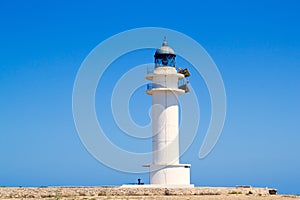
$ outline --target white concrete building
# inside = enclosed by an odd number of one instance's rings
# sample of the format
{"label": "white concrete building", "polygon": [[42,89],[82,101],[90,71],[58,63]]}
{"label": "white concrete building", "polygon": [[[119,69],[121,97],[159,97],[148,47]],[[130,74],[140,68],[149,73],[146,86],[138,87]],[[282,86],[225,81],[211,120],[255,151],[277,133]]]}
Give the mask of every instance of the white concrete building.
{"label": "white concrete building", "polygon": [[154,56],[155,58],[155,66],[153,72],[146,75],[146,79],[147,79],[153,82],[148,85],[146,93],[152,96],[152,140],[153,162],[152,164],[143,166],[150,167],[150,184],[152,185],[176,187],[194,187],[190,183],[190,164],[180,164],[179,159],[179,119],[178,96],[188,92],[188,88],[186,84],[179,85],[180,82],[190,75],[187,69],[184,70],[175,68],[175,58],[176,56],[174,50],[168,46],[166,41],[164,41],[161,47],[157,49]]}

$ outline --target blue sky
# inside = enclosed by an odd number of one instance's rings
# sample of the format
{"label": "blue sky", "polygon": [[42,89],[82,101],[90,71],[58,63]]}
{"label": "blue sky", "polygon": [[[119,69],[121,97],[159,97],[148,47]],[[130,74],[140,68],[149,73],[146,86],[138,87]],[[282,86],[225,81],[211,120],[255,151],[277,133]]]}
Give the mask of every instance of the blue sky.
{"label": "blue sky", "polygon": [[[104,1],[0,1],[0,151],[0,185],[13,186],[68,185],[117,185],[134,182],[139,177],[148,182],[148,174],[129,174],[116,171],[101,164],[86,151],[77,134],[72,115],[72,93],[74,80],[81,63],[91,50],[102,41],[115,34],[133,28],[150,26],[170,28],[181,32],[193,38],[203,46],[215,61],[223,78],[227,94],[227,116],[223,132],[214,150],[203,160],[198,160],[198,153],[209,119],[209,95],[200,76],[196,74],[191,79],[191,83],[201,97],[203,118],[197,137],[191,147],[180,160],[192,164],[191,173],[191,182],[197,185],[216,186],[233,186],[242,184],[278,188],[281,193],[300,193],[299,126],[300,118],[300,36],[299,15],[300,4],[297,0],[276,1],[164,1]],[[145,51],[130,55],[110,67],[106,74],[107,84],[113,84],[109,77],[119,72],[129,70],[133,64],[152,61],[154,52]],[[134,96],[139,108],[146,111],[151,101],[141,88]],[[147,113],[139,115],[136,109],[132,108],[133,118],[142,124],[148,121]],[[107,127],[119,134],[116,125],[108,119]],[[101,116],[101,99],[96,95],[99,104],[97,116]],[[122,145],[130,144],[130,140],[118,141]],[[108,91],[106,98],[111,97]],[[127,61],[127,66],[122,68]]]}

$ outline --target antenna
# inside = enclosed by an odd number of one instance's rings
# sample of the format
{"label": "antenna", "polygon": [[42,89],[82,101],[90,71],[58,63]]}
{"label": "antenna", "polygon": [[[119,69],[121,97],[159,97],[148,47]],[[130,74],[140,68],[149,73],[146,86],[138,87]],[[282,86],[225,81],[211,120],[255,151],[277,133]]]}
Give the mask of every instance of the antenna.
{"label": "antenna", "polygon": [[166,37],[165,35],[163,41],[163,46],[167,46],[167,42]]}

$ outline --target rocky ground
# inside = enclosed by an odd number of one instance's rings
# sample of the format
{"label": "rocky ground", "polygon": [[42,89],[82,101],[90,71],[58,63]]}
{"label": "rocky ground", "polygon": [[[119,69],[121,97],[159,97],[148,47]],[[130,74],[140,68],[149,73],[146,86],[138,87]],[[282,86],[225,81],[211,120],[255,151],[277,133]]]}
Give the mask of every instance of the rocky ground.
{"label": "rocky ground", "polygon": [[233,188],[202,187],[190,188],[151,188],[135,186],[131,187],[60,187],[50,187],[28,188],[20,188],[0,187],[0,199],[52,199],[60,199],[69,200],[74,199],[79,200],[88,199],[92,200],[101,199],[142,199],[146,200],[155,199],[186,199],[195,200],[199,199],[206,200],[248,200],[275,200],[280,199],[284,200],[295,199],[300,199],[300,196],[288,195],[275,195],[276,190],[265,188],[239,187]]}

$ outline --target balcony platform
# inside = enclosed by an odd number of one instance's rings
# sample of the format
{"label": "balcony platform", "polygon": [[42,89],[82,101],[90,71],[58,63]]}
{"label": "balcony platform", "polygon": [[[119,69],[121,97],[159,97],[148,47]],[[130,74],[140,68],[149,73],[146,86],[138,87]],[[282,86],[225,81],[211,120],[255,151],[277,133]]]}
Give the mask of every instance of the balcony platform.
{"label": "balcony platform", "polygon": [[161,92],[168,91],[173,92],[177,94],[184,94],[185,92],[186,91],[178,88],[153,88],[151,89],[146,90],[146,93],[150,95],[152,95],[154,91],[155,92]]}

